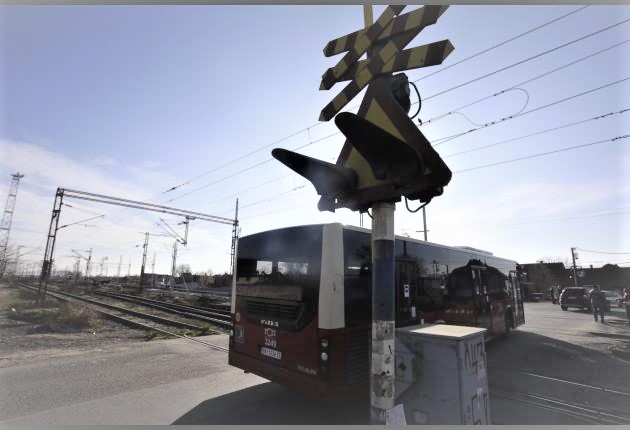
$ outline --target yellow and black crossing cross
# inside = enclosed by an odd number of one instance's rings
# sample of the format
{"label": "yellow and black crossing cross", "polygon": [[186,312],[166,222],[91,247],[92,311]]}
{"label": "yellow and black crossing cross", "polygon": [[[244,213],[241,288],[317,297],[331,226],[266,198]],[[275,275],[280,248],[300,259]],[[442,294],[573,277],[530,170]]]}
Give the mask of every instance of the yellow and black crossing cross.
{"label": "yellow and black crossing cross", "polygon": [[320,113],[320,120],[327,121],[333,117],[368,84],[377,76],[384,73],[396,66],[397,70],[403,70],[431,65],[440,64],[443,60],[453,49],[448,41],[423,46],[416,50],[411,49],[406,55],[400,52],[420,31],[428,25],[435,23],[447,6],[426,6],[420,9],[422,13],[413,14],[409,13],[398,17],[390,23],[391,30],[388,26],[389,37],[382,38],[381,42],[387,42],[382,46],[377,47],[370,58],[352,65],[353,74],[347,73],[340,75],[333,74],[330,69],[324,74],[320,88],[330,88],[337,81],[352,79],[351,81]]}
{"label": "yellow and black crossing cross", "polygon": [[[399,43],[405,40],[411,40],[424,28],[437,22],[439,18],[448,8],[448,6],[427,6],[399,16],[388,24],[376,38],[376,42],[386,43],[390,38],[409,32],[414,34],[410,37],[402,37]],[[356,40],[361,37],[365,30],[360,30],[334,40],[330,41],[324,49],[325,56],[331,56],[352,49]],[[329,89],[337,82],[348,79],[339,78],[343,75],[330,73],[332,69],[328,69],[322,77],[322,81],[320,85],[320,90]],[[357,68],[355,63],[353,68],[355,72],[362,67]],[[364,64],[364,62],[360,62],[357,64]]]}
{"label": "yellow and black crossing cross", "polygon": [[354,62],[358,60],[372,45],[377,38],[391,23],[395,16],[399,14],[405,6],[401,5],[393,6],[393,5],[386,8],[376,22],[365,29],[354,33],[349,37],[343,37],[333,41],[329,42],[344,48],[340,52],[349,51],[333,68],[329,68],[324,74],[321,82],[330,81],[334,82],[336,78],[342,76]]}
{"label": "yellow and black crossing cross", "polygon": [[[384,64],[379,73],[384,74],[441,64],[444,59],[455,49],[449,40],[443,40],[441,41],[409,49],[402,51],[388,62]],[[353,65],[344,76],[338,79],[339,82],[353,79],[358,70],[362,68],[366,60],[362,60]]]}

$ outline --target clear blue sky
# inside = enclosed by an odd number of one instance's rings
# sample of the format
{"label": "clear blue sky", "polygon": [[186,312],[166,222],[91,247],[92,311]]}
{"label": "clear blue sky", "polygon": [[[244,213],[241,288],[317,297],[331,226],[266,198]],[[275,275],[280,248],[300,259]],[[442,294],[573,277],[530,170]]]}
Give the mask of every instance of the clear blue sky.
{"label": "clear blue sky", "polygon": [[[320,76],[341,57],[325,58],[321,52],[327,41],[359,29],[363,24],[362,6],[0,6],[0,194],[3,205],[13,171],[23,171],[10,244],[40,247],[46,236],[56,186],[144,200],[203,174],[210,173],[150,201],[231,218],[236,196],[240,197],[242,235],[289,225],[335,221],[358,225],[359,215],[343,209],[334,214],[317,212],[314,187],[274,160],[235,174],[267,160],[273,147],[294,148],[316,141],[299,152],[334,162],[344,140],[338,135],[319,140],[337,132],[334,123],[318,123],[319,112],[344,86],[338,84],[328,91],[318,91]],[[607,252],[630,252],[630,138],[466,172],[462,170],[630,134],[630,111],[459,155],[453,154],[630,108],[630,84],[627,80],[442,143],[435,147],[455,173],[444,194],[427,206],[429,241],[451,245],[470,245],[526,264],[545,257],[570,259],[570,247]],[[490,51],[421,80],[425,76],[581,7],[577,6],[452,6],[434,26],[426,28],[408,47],[450,38],[456,50],[439,66],[406,72],[425,98],[420,116],[424,122],[617,44],[623,44],[421,127],[432,142],[520,112],[528,111],[630,77],[630,21],[442,95],[431,96],[630,18],[629,6],[591,6]],[[131,273],[139,272],[143,231],[161,232],[156,215],[69,200],[73,208],[63,208],[62,224],[92,217],[87,211],[105,214],[106,219],[60,230],[56,256],[59,269],[72,264],[71,249],[94,249],[95,262],[107,257],[113,274],[123,254],[123,274],[131,259]],[[193,221],[188,248],[179,259],[197,271],[229,269],[230,227]],[[408,213],[403,204],[396,207],[396,233],[421,238],[422,216]],[[156,237],[150,241],[149,263],[156,252],[156,271],[169,272],[171,239]],[[630,265],[630,255],[580,252],[580,264],[598,266],[607,261]],[[357,110],[359,95],[345,109]],[[41,260],[42,250],[23,258]],[[384,8],[375,6],[376,18]]]}

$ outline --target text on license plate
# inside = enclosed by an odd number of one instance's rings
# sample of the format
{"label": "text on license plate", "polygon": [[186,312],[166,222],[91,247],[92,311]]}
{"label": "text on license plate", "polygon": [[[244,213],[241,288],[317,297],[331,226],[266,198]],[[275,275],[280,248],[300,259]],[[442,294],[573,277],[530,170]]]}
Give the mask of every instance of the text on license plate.
{"label": "text on license plate", "polygon": [[260,352],[262,355],[279,360],[281,360],[282,356],[282,352],[280,351],[265,347],[261,347]]}

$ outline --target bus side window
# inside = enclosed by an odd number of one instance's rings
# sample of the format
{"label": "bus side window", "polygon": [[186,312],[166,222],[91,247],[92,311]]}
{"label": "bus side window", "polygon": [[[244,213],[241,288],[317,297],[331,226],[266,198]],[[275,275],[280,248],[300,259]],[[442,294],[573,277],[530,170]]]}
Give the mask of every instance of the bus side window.
{"label": "bus side window", "polygon": [[[472,282],[466,272],[460,272],[458,273],[453,273],[449,276],[448,281],[448,288],[449,294],[452,298],[457,299],[467,299],[472,298],[474,294],[473,289],[474,281]],[[475,272],[476,271],[472,271],[473,275],[471,276],[472,280],[476,279]]]}

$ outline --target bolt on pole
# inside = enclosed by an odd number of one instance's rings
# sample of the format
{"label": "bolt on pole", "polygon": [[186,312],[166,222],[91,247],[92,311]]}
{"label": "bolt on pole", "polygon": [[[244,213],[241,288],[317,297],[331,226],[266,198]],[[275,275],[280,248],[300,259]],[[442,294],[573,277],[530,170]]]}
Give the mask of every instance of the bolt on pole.
{"label": "bolt on pole", "polygon": [[395,344],[395,306],[394,273],[395,266],[394,255],[394,219],[395,203],[377,203],[372,206],[372,304],[370,393],[371,407],[371,423],[376,424],[386,424],[386,412],[394,407],[395,395],[395,362],[394,358]]}

